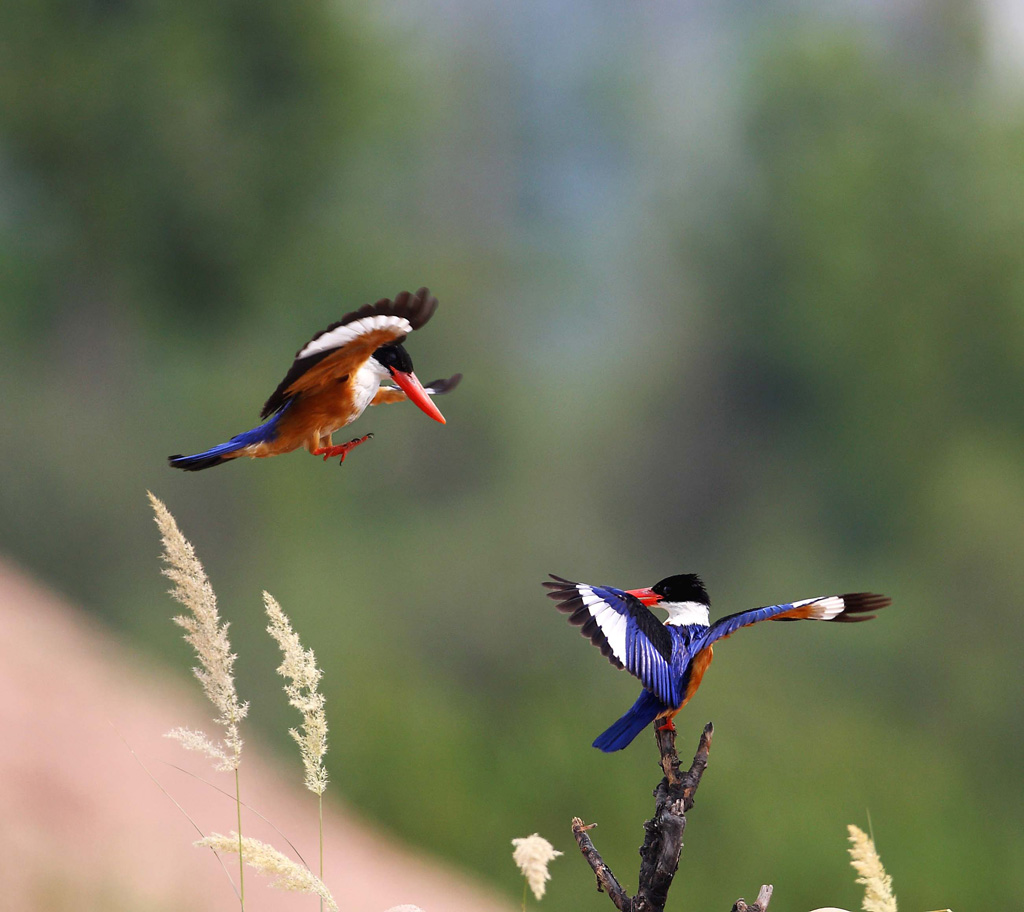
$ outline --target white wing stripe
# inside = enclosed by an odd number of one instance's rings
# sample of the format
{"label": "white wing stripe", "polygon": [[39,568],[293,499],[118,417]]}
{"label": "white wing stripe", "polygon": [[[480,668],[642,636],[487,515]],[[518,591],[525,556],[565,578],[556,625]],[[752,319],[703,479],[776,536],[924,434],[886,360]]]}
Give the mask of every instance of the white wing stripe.
{"label": "white wing stripe", "polygon": [[813,612],[809,619],[826,620],[832,620],[843,612],[845,608],[844,600],[838,596],[832,596],[801,600],[791,604],[795,607],[801,607],[807,605],[813,605]]}
{"label": "white wing stripe", "polygon": [[595,619],[605,636],[613,653],[619,661],[625,664],[627,659],[626,646],[627,619],[610,608],[607,607],[602,611],[593,615]]}
{"label": "white wing stripe", "polygon": [[842,598],[837,596],[832,596],[821,600],[814,605],[814,619],[826,620],[830,620],[841,614],[844,610],[845,604]]}
{"label": "white wing stripe", "polygon": [[321,335],[307,344],[297,355],[297,359],[342,347],[355,339],[359,336],[374,330],[393,327],[403,334],[412,333],[412,327],[409,321],[402,317],[378,314],[366,317],[338,327]]}
{"label": "white wing stripe", "polygon": [[591,587],[580,584],[576,587],[581,599],[602,632],[610,647],[614,656],[624,665],[627,660],[626,640],[628,623],[626,617],[615,610],[603,599],[595,594]]}

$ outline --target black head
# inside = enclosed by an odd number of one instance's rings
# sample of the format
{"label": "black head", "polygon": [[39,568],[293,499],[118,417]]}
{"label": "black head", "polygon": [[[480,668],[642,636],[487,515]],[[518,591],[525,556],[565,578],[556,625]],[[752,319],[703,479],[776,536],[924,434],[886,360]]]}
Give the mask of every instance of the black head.
{"label": "black head", "polygon": [[408,353],[400,343],[395,342],[379,347],[371,356],[391,372],[411,373],[413,369],[412,361]]}
{"label": "black head", "polygon": [[710,607],[710,599],[703,582],[697,574],[680,574],[663,579],[650,588],[661,597],[666,601],[675,602],[696,602]]}

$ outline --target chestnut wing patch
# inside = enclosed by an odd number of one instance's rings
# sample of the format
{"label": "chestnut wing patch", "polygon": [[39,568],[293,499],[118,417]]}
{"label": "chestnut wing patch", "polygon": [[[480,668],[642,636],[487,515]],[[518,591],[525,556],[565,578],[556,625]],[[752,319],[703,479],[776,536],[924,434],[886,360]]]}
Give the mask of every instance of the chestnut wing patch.
{"label": "chestnut wing patch", "polygon": [[413,294],[403,292],[392,299],[382,299],[373,304],[368,304],[346,315],[317,334],[297,352],[291,368],[263,406],[260,417],[266,417],[278,411],[296,394],[321,388],[336,378],[353,373],[382,345],[401,341],[410,332],[421,327],[431,318],[439,303],[426,287]]}

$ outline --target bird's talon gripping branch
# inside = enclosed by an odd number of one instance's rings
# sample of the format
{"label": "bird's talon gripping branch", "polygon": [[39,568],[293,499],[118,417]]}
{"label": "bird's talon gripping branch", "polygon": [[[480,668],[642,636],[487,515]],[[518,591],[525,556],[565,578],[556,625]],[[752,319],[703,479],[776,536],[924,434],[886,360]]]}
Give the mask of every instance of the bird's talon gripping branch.
{"label": "bird's talon gripping branch", "polygon": [[674,732],[676,731],[672,717],[668,717],[663,725],[658,726],[657,730],[662,731],[669,731]]}

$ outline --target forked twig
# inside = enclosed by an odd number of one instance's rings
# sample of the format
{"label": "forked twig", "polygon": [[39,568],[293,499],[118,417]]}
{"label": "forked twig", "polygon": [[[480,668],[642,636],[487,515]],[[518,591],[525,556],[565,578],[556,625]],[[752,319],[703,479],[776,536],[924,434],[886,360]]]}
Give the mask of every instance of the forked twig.
{"label": "forked twig", "polygon": [[[680,773],[680,763],[675,746],[675,728],[656,728],[655,735],[659,750],[661,766],[664,776],[654,792],[656,803],[654,816],[644,824],[645,832],[644,844],[640,849],[641,859],[637,895],[630,897],[599,854],[588,834],[594,824],[585,825],[580,818],[573,818],[572,831],[582,855],[594,871],[598,890],[607,894],[619,912],[664,912],[668,892],[678,867],[686,821],[685,814],[694,806],[695,794],[707,765],[713,732],[713,725],[708,722],[703,731],[692,764],[685,773]],[[761,889],[756,903],[748,907],[741,898],[733,907],[733,912],[766,912],[773,888],[766,884]]]}

